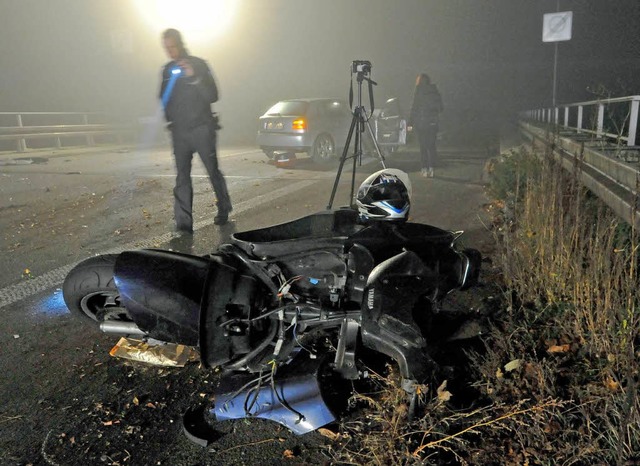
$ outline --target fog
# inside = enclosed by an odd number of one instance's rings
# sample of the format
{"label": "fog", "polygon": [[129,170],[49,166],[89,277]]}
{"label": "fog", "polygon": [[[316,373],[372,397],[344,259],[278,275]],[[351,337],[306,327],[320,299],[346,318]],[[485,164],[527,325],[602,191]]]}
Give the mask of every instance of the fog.
{"label": "fog", "polygon": [[[558,43],[557,102],[593,99],[598,88],[614,96],[640,94],[640,36],[636,30],[640,4],[637,0],[539,0],[535,1],[515,0],[238,0],[235,14],[224,33],[203,42],[182,29],[189,52],[208,61],[220,86],[221,100],[215,106],[223,121],[222,141],[253,144],[258,116],[279,99],[312,96],[347,97],[351,78],[350,63],[357,59],[371,60],[375,102],[380,104],[388,97],[397,97],[408,110],[417,73],[427,72],[442,92],[445,105],[443,126],[452,134],[495,128],[522,109],[552,104],[554,44],[542,42],[542,14],[558,11],[573,11],[572,40]],[[157,31],[171,24],[150,27],[131,0],[0,0],[0,34],[4,45],[0,61],[0,111],[74,111],[107,112],[134,119],[156,114],[160,69],[167,60]],[[176,10],[188,7],[187,2],[174,2]]]}

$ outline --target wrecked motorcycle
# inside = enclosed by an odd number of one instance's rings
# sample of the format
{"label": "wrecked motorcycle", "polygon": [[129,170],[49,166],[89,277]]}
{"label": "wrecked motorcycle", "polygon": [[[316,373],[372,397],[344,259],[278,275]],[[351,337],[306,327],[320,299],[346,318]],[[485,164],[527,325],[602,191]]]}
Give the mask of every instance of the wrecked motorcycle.
{"label": "wrecked motorcycle", "polygon": [[[203,366],[224,369],[214,403],[201,411],[210,422],[256,416],[279,422],[299,435],[311,431],[337,419],[331,403],[335,380],[356,380],[365,375],[360,353],[382,354],[396,361],[407,393],[427,380],[433,367],[424,333],[427,317],[448,293],[473,286],[477,281],[481,260],[479,251],[457,247],[459,234],[432,226],[406,221],[407,210],[387,199],[381,211],[377,200],[370,200],[368,214],[363,216],[363,209],[345,208],[324,211],[282,224],[235,234],[214,253],[202,257],[158,249],[144,249],[94,257],[78,264],[67,276],[63,288],[64,299],[71,312],[91,319],[105,332],[198,347]],[[193,440],[201,441],[193,420],[185,421],[185,429]],[[391,221],[376,220],[376,211],[384,218],[384,209],[392,213]]]}

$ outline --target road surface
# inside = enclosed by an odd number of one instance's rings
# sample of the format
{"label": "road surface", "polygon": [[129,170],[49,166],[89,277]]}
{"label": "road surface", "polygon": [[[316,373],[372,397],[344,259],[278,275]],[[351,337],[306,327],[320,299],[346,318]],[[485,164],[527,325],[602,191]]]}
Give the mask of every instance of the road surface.
{"label": "road surface", "polygon": [[[100,464],[221,464],[278,464],[284,451],[290,449],[301,463],[319,464],[326,457],[320,452],[326,439],[315,432],[299,438],[277,425],[260,420],[230,422],[229,433],[218,447],[204,452],[184,439],[179,426],[179,416],[190,398],[208,397],[207,384],[215,384],[215,374],[193,367],[179,371],[136,366],[107,356],[116,339],[83,326],[70,316],[61,299],[60,287],[65,275],[75,263],[93,255],[143,247],[188,248],[195,255],[211,252],[234,232],[285,222],[327,208],[337,166],[320,166],[301,156],[294,168],[277,168],[256,148],[221,148],[219,156],[221,168],[226,177],[234,207],[229,225],[214,226],[215,198],[199,159],[193,159],[195,232],[192,246],[176,242],[172,217],[173,160],[168,149],[146,150],[121,147],[114,148],[46,150],[0,155],[0,262],[3,268],[0,277],[0,343],[2,347],[0,390],[0,464],[89,464],[98,457]],[[445,229],[465,230],[465,245],[478,248],[487,256],[493,248],[483,204],[485,151],[442,149],[443,166],[437,169],[435,179],[420,178],[416,153],[407,150],[386,158],[387,166],[407,170],[413,183],[412,221],[432,224]],[[349,160],[342,173],[333,207],[348,206],[352,166]],[[376,158],[366,158],[356,172],[356,185],[382,166]]]}

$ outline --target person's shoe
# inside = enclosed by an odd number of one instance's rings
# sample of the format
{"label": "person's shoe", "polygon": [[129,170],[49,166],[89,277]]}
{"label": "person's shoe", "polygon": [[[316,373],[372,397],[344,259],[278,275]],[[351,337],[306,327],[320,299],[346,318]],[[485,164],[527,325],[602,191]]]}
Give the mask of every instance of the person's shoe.
{"label": "person's shoe", "polygon": [[228,213],[225,211],[220,211],[214,218],[214,224],[217,225],[223,225],[227,223],[228,221]]}
{"label": "person's shoe", "polygon": [[185,234],[188,235],[189,235],[193,234],[193,230],[192,227],[181,226],[177,226],[175,232],[181,235]]}
{"label": "person's shoe", "polygon": [[427,175],[429,178],[433,178],[434,176],[434,171],[433,167],[429,167],[427,173]]}
{"label": "person's shoe", "polygon": [[428,175],[428,170],[426,168],[422,168],[421,171],[421,176],[423,177],[427,177]]}

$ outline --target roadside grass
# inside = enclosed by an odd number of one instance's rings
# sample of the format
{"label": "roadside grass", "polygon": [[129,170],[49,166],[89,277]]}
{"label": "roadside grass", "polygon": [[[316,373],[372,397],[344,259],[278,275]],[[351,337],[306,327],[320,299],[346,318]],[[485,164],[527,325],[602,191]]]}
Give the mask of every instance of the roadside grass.
{"label": "roadside grass", "polygon": [[[580,185],[577,171],[571,175],[553,163],[550,155],[524,146],[496,158],[490,166],[491,182],[489,192],[499,213],[491,227],[499,249],[493,263],[500,271],[500,300],[488,317],[488,331],[481,336],[481,344],[465,349],[464,377],[451,389],[442,378],[422,388],[423,403],[419,415],[410,421],[407,396],[394,369],[372,377],[374,389],[353,395],[352,401],[364,415],[341,424],[340,441],[331,446],[332,464],[465,465],[640,465],[640,348],[639,235]],[[457,392],[462,381],[472,389],[473,398],[461,402]]]}
{"label": "roadside grass", "polygon": [[[491,180],[503,180],[492,185],[511,185],[502,200],[514,217],[506,219],[495,233],[501,248],[501,267],[504,273],[507,305],[509,310],[505,327],[527,336],[515,339],[529,357],[533,356],[554,396],[570,402],[565,415],[558,419],[563,427],[554,442],[574,445],[584,458],[579,464],[636,464],[640,459],[640,426],[638,389],[640,328],[639,253],[640,235],[611,211],[580,184],[578,166],[569,174],[554,163],[549,153],[522,148],[504,155],[497,163]],[[492,189],[495,197],[502,193]],[[581,433],[576,439],[573,431]]]}

